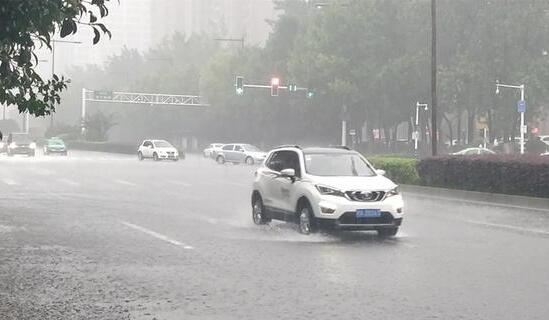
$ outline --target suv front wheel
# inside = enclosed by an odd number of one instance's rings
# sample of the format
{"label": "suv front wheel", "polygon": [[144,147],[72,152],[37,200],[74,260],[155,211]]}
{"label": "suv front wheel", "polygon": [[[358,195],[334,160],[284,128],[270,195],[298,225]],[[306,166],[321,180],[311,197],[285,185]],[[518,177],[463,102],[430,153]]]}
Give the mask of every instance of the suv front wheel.
{"label": "suv front wheel", "polygon": [[317,223],[311,208],[308,203],[303,203],[298,209],[297,215],[298,231],[302,234],[308,235],[317,231]]}
{"label": "suv front wheel", "polygon": [[254,199],[252,206],[252,217],[255,225],[262,225],[266,224],[270,221],[269,219],[265,217],[265,213],[264,208],[261,197],[257,195]]}

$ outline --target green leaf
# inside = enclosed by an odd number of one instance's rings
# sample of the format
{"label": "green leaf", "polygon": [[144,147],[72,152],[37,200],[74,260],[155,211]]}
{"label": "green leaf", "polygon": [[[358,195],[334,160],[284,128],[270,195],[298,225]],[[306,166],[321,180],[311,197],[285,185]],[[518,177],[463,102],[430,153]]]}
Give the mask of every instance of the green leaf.
{"label": "green leaf", "polygon": [[93,30],[94,30],[94,34],[93,43],[94,45],[98,43],[100,39],[100,33],[98,29],[94,27]]}
{"label": "green leaf", "polygon": [[70,19],[65,19],[62,24],[60,35],[63,38],[67,36],[72,33],[73,33],[73,21]]}

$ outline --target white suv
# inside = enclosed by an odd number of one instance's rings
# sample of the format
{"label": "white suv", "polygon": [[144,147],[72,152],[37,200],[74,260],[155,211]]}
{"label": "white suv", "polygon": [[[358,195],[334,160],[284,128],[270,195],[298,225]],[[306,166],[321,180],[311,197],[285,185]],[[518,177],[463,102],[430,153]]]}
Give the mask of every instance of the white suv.
{"label": "white suv", "polygon": [[384,170],[377,170],[360,154],[345,148],[308,148],[302,149],[297,146],[275,148],[269,153],[264,163],[255,173],[252,196],[252,216],[255,224],[265,224],[274,219],[298,223],[300,233],[308,234],[322,228],[330,228],[344,230],[376,230],[381,237],[390,237],[396,235],[403,218],[403,201],[396,184],[384,176]]}

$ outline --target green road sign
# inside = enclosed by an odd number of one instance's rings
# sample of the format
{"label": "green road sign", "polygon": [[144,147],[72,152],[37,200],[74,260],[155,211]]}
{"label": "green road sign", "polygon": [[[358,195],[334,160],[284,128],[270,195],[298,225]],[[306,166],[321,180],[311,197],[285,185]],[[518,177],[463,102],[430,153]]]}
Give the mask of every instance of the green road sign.
{"label": "green road sign", "polygon": [[101,90],[99,91],[94,91],[94,99],[97,100],[112,100],[113,98],[113,91]]}

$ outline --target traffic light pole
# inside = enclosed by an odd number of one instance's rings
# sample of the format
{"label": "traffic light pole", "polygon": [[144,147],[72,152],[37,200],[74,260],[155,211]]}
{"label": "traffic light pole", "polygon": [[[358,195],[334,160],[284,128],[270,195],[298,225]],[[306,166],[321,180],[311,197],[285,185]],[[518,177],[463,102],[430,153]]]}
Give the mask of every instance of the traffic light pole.
{"label": "traffic light pole", "polygon": [[[246,84],[242,86],[245,88],[265,88],[269,89],[272,87],[269,85],[258,85],[250,84]],[[296,91],[307,91],[310,89],[306,88],[298,87],[297,86]],[[290,87],[287,86],[278,86],[279,89],[286,90]]]}

